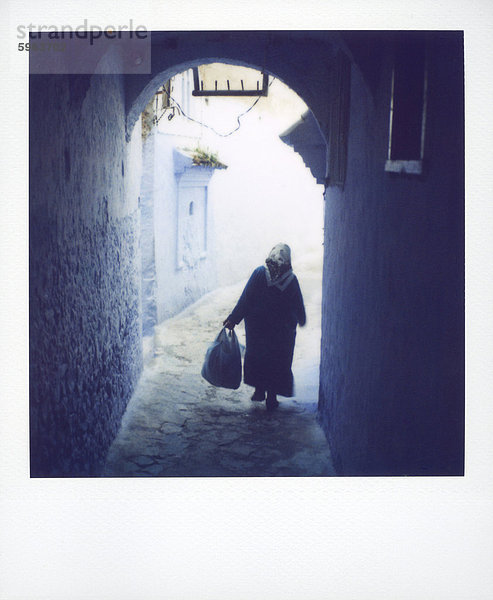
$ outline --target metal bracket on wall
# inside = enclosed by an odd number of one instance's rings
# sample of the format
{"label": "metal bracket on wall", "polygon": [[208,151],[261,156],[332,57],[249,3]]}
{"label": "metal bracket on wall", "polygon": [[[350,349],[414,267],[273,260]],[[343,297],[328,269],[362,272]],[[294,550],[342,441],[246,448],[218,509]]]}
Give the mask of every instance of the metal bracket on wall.
{"label": "metal bracket on wall", "polygon": [[234,90],[230,88],[229,80],[226,81],[227,89],[217,89],[217,81],[215,81],[215,89],[211,90],[204,89],[203,85],[203,81],[200,81],[198,67],[193,68],[194,89],[191,94],[194,96],[221,96],[225,97],[230,96],[268,96],[269,78],[268,74],[262,73],[262,87],[259,86],[259,82],[257,81],[257,89],[244,89],[243,80],[241,80],[241,89]]}

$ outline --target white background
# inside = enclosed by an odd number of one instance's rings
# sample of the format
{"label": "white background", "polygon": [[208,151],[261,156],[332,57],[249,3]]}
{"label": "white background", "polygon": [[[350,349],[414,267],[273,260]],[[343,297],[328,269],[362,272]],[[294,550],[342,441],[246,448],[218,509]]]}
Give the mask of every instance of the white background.
{"label": "white background", "polygon": [[[0,599],[60,598],[205,600],[240,599],[298,600],[335,599],[488,599],[493,597],[493,431],[491,355],[492,249],[492,106],[493,9],[490,0],[454,1],[323,1],[235,2],[228,1],[80,2],[35,0],[2,3],[1,77],[2,213],[1,229],[0,496]],[[267,29],[271,28],[378,29],[464,29],[466,46],[466,88],[467,362],[467,411],[466,476],[462,478],[198,479],[28,479],[28,348],[27,261],[28,151],[27,54],[16,51],[18,24],[81,24],[84,18],[100,26],[125,24],[130,18],[150,29]]]}

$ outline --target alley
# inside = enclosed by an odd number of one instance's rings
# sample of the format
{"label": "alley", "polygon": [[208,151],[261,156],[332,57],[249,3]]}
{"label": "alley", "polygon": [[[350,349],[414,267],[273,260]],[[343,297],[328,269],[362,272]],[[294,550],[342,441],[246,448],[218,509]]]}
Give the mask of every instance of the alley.
{"label": "alley", "polygon": [[[252,388],[242,384],[238,390],[227,390],[213,387],[201,378],[200,371],[206,349],[218,333],[222,322],[234,305],[245,282],[217,290],[207,295],[175,317],[164,322],[156,329],[154,358],[147,365],[127,409],[118,435],[110,449],[103,475],[111,476],[334,476],[328,445],[317,420],[318,378],[320,347],[321,257],[315,253],[301,259],[294,264],[305,299],[307,314],[307,326],[298,330],[293,369],[295,380],[295,398],[280,398],[281,406],[273,413],[266,412],[265,405],[251,402]],[[240,342],[244,344],[244,331],[242,324],[236,328]]]}

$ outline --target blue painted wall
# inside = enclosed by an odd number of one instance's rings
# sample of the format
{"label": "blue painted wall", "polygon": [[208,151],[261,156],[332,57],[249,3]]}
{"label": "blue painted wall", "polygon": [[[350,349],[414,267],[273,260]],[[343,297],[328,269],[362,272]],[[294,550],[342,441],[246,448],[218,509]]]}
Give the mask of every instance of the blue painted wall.
{"label": "blue painted wall", "polygon": [[329,187],[326,197],[323,331],[320,398],[321,420],[328,435],[337,471],[347,475],[461,475],[463,467],[464,419],[464,250],[463,63],[461,34],[435,34],[431,39],[429,57],[429,97],[425,153],[425,173],[421,176],[391,174],[384,171],[388,140],[391,71],[390,46],[380,45],[380,59],[371,64],[371,71],[352,67],[350,130],[347,179],[344,189]]}
{"label": "blue painted wall", "polygon": [[130,198],[123,185],[128,177],[127,148],[124,133],[123,81],[118,76],[30,76],[30,388],[31,476],[86,476],[98,473],[135,385],[141,366],[140,279],[137,194]]}

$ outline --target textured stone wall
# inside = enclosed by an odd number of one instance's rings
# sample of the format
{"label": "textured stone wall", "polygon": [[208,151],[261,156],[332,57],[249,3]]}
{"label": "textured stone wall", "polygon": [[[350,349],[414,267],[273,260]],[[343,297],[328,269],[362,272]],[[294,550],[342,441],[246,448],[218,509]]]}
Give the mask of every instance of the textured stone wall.
{"label": "textured stone wall", "polygon": [[141,243],[142,265],[142,305],[143,335],[147,337],[153,334],[154,328],[158,321],[157,312],[156,293],[157,287],[155,261],[154,207],[155,177],[154,167],[155,159],[155,134],[151,134],[145,139],[143,150],[143,161],[141,191]]}
{"label": "textured stone wall", "polygon": [[388,136],[388,115],[391,71],[389,55],[373,68],[377,85],[372,96],[358,68],[352,67],[351,108],[348,171],[345,188],[329,188],[326,195],[323,327],[320,399],[321,417],[339,474],[353,475],[461,475],[463,466],[464,419],[464,220],[462,59],[460,38],[453,35],[437,36],[430,47],[428,112],[425,153],[425,172],[421,177],[385,173]]}
{"label": "textured stone wall", "polygon": [[140,373],[142,361],[140,305],[140,257],[138,241],[139,218],[135,179],[125,188],[129,170],[124,124],[124,102],[122,80],[117,76],[31,76],[30,83],[30,388],[31,476],[80,476],[97,475]]}

